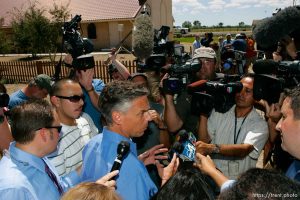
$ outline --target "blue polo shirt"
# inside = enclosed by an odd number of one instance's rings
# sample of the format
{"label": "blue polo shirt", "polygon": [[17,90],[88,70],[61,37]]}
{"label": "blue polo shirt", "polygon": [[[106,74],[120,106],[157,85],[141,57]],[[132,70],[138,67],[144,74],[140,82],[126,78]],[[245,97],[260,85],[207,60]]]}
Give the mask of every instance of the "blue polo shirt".
{"label": "blue polo shirt", "polygon": [[132,140],[121,135],[111,131],[104,127],[103,129],[103,133],[93,137],[90,141],[85,147],[83,151],[82,181],[96,181],[101,177],[107,174],[111,169],[114,161],[117,155],[117,148],[118,144],[122,141],[127,141],[130,145],[130,149],[129,153],[122,163],[119,174],[116,180],[116,190],[119,194],[124,200],[147,200],[157,192],[157,188],[151,179],[143,163],[138,159],[137,155],[136,144],[131,141]]}

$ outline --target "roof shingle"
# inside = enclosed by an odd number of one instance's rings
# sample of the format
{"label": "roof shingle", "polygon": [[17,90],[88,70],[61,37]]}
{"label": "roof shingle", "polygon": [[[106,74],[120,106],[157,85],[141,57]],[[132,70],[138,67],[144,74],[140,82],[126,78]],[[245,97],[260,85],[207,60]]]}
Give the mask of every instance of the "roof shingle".
{"label": "roof shingle", "polygon": [[[83,0],[85,1],[79,0],[37,0],[39,7],[48,9],[53,8],[54,2],[59,5],[66,5],[69,3],[68,9],[69,9],[72,16],[79,14],[82,16],[82,21],[95,21],[95,20],[99,21],[117,19],[126,19],[135,18],[139,11],[141,7],[139,4],[139,0]],[[10,13],[14,7],[19,9],[21,8],[26,9],[29,5],[28,0],[0,0],[0,18],[3,17],[4,19],[4,26],[10,26],[10,24],[12,17]]]}

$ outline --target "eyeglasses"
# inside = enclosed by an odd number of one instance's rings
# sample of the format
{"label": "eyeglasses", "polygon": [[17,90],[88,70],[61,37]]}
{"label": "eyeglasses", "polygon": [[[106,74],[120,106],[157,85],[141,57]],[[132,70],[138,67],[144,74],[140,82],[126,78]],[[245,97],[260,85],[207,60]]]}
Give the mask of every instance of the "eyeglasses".
{"label": "eyeglasses", "polygon": [[41,129],[46,128],[48,129],[53,128],[57,129],[58,133],[60,133],[62,128],[62,126],[44,126],[46,127],[42,127],[35,130],[37,131]]}
{"label": "eyeglasses", "polygon": [[82,95],[83,96],[75,95],[67,97],[65,96],[60,96],[56,95],[56,97],[63,99],[67,99],[71,102],[76,103],[80,101],[82,99],[84,102],[84,96]]}

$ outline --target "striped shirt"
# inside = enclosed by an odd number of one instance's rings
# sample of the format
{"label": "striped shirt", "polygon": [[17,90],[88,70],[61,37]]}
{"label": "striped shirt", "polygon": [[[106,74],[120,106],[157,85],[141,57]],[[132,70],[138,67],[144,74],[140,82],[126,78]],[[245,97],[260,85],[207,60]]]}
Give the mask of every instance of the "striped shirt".
{"label": "striped shirt", "polygon": [[[236,131],[236,144],[248,144],[253,145],[254,149],[251,153],[248,154],[245,158],[241,158],[225,156],[219,154],[211,156],[217,167],[227,176],[231,179],[236,179],[238,175],[246,171],[250,168],[256,167],[256,163],[259,156],[268,138],[268,128],[267,123],[257,112],[254,107],[246,118],[237,118]],[[208,119],[208,131],[212,139],[211,143],[216,144],[234,144],[235,118],[235,104],[228,112],[224,113],[220,113],[213,111]]]}
{"label": "striped shirt", "polygon": [[48,156],[51,162],[56,168],[60,176],[65,175],[69,173],[74,170],[82,164],[82,151],[84,147],[92,137],[98,133],[98,130],[94,124],[93,121],[89,115],[84,113],[76,120],[77,126],[69,126],[61,123],[62,129],[60,133],[61,136],[58,145],[57,150],[53,153]]}

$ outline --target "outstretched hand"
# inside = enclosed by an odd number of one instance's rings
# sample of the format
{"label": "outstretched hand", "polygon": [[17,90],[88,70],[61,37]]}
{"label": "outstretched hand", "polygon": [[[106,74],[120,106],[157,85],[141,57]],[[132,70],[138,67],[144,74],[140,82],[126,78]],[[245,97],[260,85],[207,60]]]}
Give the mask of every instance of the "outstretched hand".
{"label": "outstretched hand", "polygon": [[204,173],[208,175],[210,175],[212,171],[217,170],[213,161],[210,157],[209,155],[205,156],[199,153],[196,153],[196,163],[195,161],[194,166],[196,166],[198,168]]}
{"label": "outstretched hand", "polygon": [[156,161],[156,165],[158,172],[158,173],[162,180],[162,185],[164,185],[176,172],[178,168],[179,164],[179,158],[176,157],[178,156],[174,153],[171,161],[168,166],[164,167],[159,161]]}
{"label": "outstretched hand", "polygon": [[164,153],[168,151],[168,149],[167,148],[163,148],[164,145],[162,144],[158,144],[160,145],[156,145],[150,149],[143,153],[138,156],[139,160],[141,160],[144,164],[145,165],[155,164],[156,162],[156,160],[163,160],[167,159],[167,156],[161,155],[156,155],[159,154]]}

